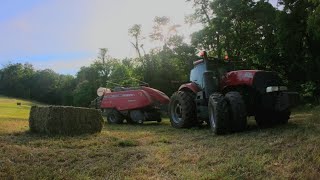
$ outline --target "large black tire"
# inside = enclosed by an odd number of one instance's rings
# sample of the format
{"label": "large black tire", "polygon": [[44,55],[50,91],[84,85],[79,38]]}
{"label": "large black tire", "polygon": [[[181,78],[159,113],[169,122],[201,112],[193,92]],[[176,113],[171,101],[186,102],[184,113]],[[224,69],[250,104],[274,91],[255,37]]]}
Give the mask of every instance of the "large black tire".
{"label": "large black tire", "polygon": [[177,92],[176,92],[171,96],[171,100],[169,104],[169,114],[171,125],[176,128],[189,128],[196,124],[196,108],[194,96],[191,92],[179,91]]}
{"label": "large black tire", "polygon": [[209,123],[212,131],[217,135],[224,134],[228,133],[230,130],[230,120],[229,105],[227,100],[222,94],[218,93],[213,93],[209,98],[208,106],[209,118]]}
{"label": "large black tire", "polygon": [[143,111],[136,109],[138,110],[132,110],[130,111],[128,116],[129,116],[132,121],[138,124],[143,124],[143,123],[146,119],[146,118]]}
{"label": "large black tire", "polygon": [[123,115],[118,111],[114,109],[110,111],[107,115],[107,120],[109,124],[122,124],[124,119]]}
{"label": "large black tire", "polygon": [[242,97],[239,92],[233,91],[229,92],[225,95],[225,96],[229,103],[230,107],[230,115],[231,131],[234,132],[240,132],[245,130],[247,126],[247,119],[246,106],[244,101],[242,98]]}
{"label": "large black tire", "polygon": [[161,120],[161,114],[159,110],[151,109],[153,110],[148,110],[145,112],[146,120],[149,121],[154,121],[161,122],[162,118]]}

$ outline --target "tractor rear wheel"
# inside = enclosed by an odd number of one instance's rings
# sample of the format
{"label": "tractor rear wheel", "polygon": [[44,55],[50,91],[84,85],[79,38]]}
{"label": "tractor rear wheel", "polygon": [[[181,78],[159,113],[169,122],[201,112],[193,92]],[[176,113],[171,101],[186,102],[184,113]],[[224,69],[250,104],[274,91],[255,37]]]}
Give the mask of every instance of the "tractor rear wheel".
{"label": "tractor rear wheel", "polygon": [[109,124],[122,124],[124,119],[123,115],[118,111],[114,109],[110,111],[107,115],[107,120]]}
{"label": "tractor rear wheel", "polygon": [[171,100],[169,104],[169,113],[171,125],[176,128],[188,128],[194,125],[196,121],[196,108],[194,96],[192,92],[181,91],[177,91],[179,92],[175,92],[171,97]]}
{"label": "tractor rear wheel", "polygon": [[221,94],[219,93],[213,93],[209,98],[208,108],[209,116],[209,122],[211,129],[216,135],[225,134],[229,132],[229,128],[230,124],[229,119],[230,119],[229,112],[229,107],[227,99]]}
{"label": "tractor rear wheel", "polygon": [[247,119],[246,106],[243,99],[239,92],[233,91],[229,92],[225,95],[225,96],[228,101],[229,101],[230,109],[230,115],[231,131],[235,132],[239,132],[245,130],[247,126]]}

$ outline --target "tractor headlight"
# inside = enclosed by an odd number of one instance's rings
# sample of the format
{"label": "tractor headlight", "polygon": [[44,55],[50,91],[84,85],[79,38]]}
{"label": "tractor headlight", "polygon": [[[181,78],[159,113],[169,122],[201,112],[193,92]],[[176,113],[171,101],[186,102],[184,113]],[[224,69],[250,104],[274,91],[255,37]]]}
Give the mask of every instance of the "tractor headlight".
{"label": "tractor headlight", "polygon": [[266,88],[266,92],[268,93],[271,92],[282,91],[286,91],[289,89],[285,86],[270,86]]}

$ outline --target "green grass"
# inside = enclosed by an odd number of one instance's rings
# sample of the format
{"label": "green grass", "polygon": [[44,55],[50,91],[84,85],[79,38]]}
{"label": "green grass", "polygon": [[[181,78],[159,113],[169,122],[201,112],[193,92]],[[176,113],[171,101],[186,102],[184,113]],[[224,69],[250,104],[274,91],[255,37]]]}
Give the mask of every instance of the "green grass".
{"label": "green grass", "polygon": [[[29,101],[11,98],[0,96],[0,110],[1,108],[0,118],[5,119],[12,119],[10,118],[19,119],[26,119],[27,116],[28,118],[30,108],[34,103]],[[21,103],[21,106],[17,106],[18,101],[19,102]]]}
{"label": "green grass", "polygon": [[25,102],[25,107],[16,107],[16,100],[0,97],[0,179],[317,179],[320,175],[320,107],[306,111],[298,111],[292,114],[292,118],[288,125],[262,130],[258,129],[251,118],[249,122],[249,130],[241,133],[222,136],[216,136],[211,133],[208,128],[176,129],[171,127],[167,118],[161,123],[147,123],[143,125],[106,125],[100,134],[70,137],[56,136],[42,136],[28,133],[28,111],[32,103]]}
{"label": "green grass", "polygon": [[[28,127],[27,119],[29,116],[29,112],[32,105],[39,104],[39,103],[27,101],[26,100],[11,98],[0,96],[0,134],[20,131],[26,131]],[[22,104],[19,106],[17,105],[18,102]]]}

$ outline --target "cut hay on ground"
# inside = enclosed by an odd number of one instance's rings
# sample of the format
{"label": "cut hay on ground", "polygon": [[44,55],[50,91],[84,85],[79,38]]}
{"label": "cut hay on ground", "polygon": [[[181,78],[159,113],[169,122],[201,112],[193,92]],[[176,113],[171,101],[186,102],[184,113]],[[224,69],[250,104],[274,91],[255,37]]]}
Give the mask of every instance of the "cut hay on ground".
{"label": "cut hay on ground", "polygon": [[53,134],[70,135],[74,135],[90,133],[96,133],[101,131],[103,124],[103,119],[99,110],[93,109],[75,107],[63,106],[33,106],[30,111],[29,122],[30,131],[37,133]]}

